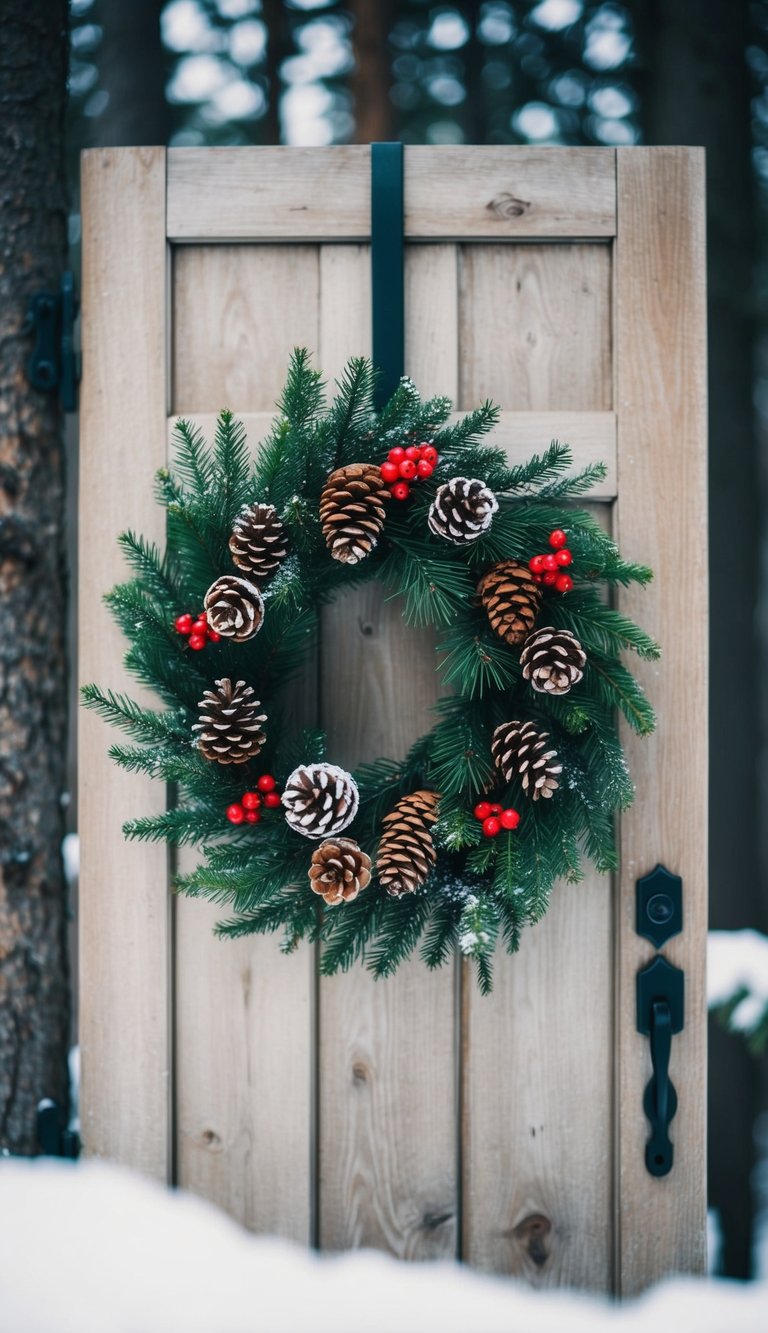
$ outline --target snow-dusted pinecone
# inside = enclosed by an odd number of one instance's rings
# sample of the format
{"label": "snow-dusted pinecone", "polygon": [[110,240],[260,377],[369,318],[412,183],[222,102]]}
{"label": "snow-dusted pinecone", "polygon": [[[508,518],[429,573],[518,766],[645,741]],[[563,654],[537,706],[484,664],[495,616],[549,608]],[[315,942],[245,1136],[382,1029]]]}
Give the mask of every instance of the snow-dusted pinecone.
{"label": "snow-dusted pinecone", "polygon": [[287,779],[282,796],[286,822],[297,832],[309,838],[318,839],[339,833],[354,820],[359,804],[359,791],[352,775],[332,763],[323,762],[298,766]]}
{"label": "snow-dusted pinecone", "polygon": [[429,511],[428,526],[433,533],[457,545],[463,545],[475,541],[490,527],[494,514],[498,509],[498,502],[492,490],[481,480],[455,477],[439,487]]}
{"label": "snow-dusted pinecone", "polygon": [[229,548],[235,565],[250,574],[254,582],[261,586],[273,575],[287,554],[287,536],[286,531],[273,505],[256,502],[243,510],[235,520],[229,542]]}
{"label": "snow-dusted pinecone", "polygon": [[335,470],[328,478],[321,493],[319,513],[325,542],[333,558],[344,563],[355,564],[369,554],[375,546],[384,524],[386,503],[390,500],[390,492],[381,477],[380,467],[367,463],[355,463]]}
{"label": "snow-dusted pinecone", "polygon": [[238,642],[243,642],[253,637],[261,627],[264,616],[264,604],[258,587],[248,580],[234,575],[223,575],[212,584],[205,595],[204,604],[209,627],[222,636]]}
{"label": "snow-dusted pinecone", "polygon": [[192,727],[198,734],[199,747],[205,758],[223,764],[240,764],[256,757],[262,748],[265,740],[264,725],[266,716],[253,688],[241,680],[234,683],[227,677],[215,682],[216,690],[207,690],[198,705],[201,720]]}
{"label": "snow-dusted pinecone", "polygon": [[500,725],[494,732],[492,740],[492,752],[495,763],[508,783],[516,776],[520,776],[523,789],[532,799],[550,798],[559,785],[557,779],[563,770],[556,749],[547,749],[548,733],[538,731],[532,722],[511,721]]}
{"label": "snow-dusted pinecone", "polygon": [[494,632],[512,647],[522,643],[533,628],[542,600],[541,588],[534,580],[528,567],[515,559],[507,559],[491,567],[479,582],[477,590]]}
{"label": "snow-dusted pinecone", "polygon": [[419,790],[400,799],[382,821],[383,831],[379,845],[376,869],[379,880],[389,896],[398,897],[416,890],[425,882],[436,860],[437,855],[432,836],[432,828],[437,818],[438,794],[428,790]]}
{"label": "snow-dusted pinecone", "polygon": [[310,885],[313,891],[322,896],[329,907],[354,900],[369,883],[371,878],[371,858],[363,852],[354,840],[342,837],[325,839],[313,852],[309,872]]}
{"label": "snow-dusted pinecone", "polygon": [[582,679],[586,658],[586,654],[577,639],[570,631],[557,629],[553,627],[543,627],[535,630],[526,640],[520,658],[524,678],[539,692],[563,695]]}

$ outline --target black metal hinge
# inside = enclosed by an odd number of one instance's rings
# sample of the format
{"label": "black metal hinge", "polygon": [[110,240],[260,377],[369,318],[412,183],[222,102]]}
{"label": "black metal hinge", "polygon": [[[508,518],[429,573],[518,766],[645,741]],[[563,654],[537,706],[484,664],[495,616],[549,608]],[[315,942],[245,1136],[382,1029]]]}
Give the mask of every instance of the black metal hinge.
{"label": "black metal hinge", "polygon": [[46,1098],[38,1103],[36,1124],[38,1144],[42,1156],[76,1159],[79,1155],[81,1146],[79,1135],[68,1127],[65,1115],[61,1107],[56,1101]]}
{"label": "black metal hinge", "polygon": [[78,302],[73,273],[68,271],[63,274],[58,292],[44,291],[34,293],[30,299],[27,311],[27,330],[34,334],[35,342],[32,354],[27,364],[27,375],[33,388],[46,392],[57,392],[64,412],[77,411],[77,387],[80,377],[79,356],[75,349],[74,329],[78,308]]}

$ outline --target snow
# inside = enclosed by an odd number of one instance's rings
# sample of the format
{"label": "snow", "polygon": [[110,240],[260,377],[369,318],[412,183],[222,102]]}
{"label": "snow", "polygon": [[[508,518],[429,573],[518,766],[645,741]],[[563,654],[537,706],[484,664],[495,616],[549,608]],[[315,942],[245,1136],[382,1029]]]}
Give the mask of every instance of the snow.
{"label": "snow", "polygon": [[707,962],[708,972],[707,991],[709,1008],[719,1008],[741,992],[746,992],[745,998],[739,1003],[730,1018],[730,1028],[749,1034],[756,1029],[768,1007],[768,938],[755,930],[745,929],[736,931],[713,931],[709,933]]}
{"label": "snow", "polygon": [[457,1333],[640,1333],[646,1329],[682,1333],[722,1333],[723,1329],[765,1333],[767,1287],[681,1278],[660,1286],[643,1300],[618,1309],[603,1301],[565,1292],[535,1291],[511,1281],[481,1276],[453,1264],[407,1265],[365,1250],[338,1257],[320,1257],[276,1238],[253,1238],[211,1205],[181,1192],[170,1192],[107,1163],[24,1162],[14,1158],[0,1164],[0,1333],[230,1333]]}

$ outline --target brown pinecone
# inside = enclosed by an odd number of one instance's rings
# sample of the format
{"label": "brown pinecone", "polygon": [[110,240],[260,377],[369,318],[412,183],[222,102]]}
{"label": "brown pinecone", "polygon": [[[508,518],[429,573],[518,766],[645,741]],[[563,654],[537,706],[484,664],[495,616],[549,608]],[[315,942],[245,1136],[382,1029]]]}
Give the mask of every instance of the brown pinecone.
{"label": "brown pinecone", "polygon": [[198,733],[199,748],[207,759],[223,764],[237,764],[246,762],[258,755],[265,741],[263,726],[266,716],[253,688],[240,679],[235,683],[225,678],[216,681],[217,690],[206,690],[199,704],[200,720],[192,729]]}
{"label": "brown pinecone", "polygon": [[286,821],[295,831],[313,839],[339,833],[352,822],[358,810],[359,796],[357,785],[350,774],[336,765],[323,762],[310,765],[300,765],[291,773],[286,782],[282,797]]}
{"label": "brown pinecone", "polygon": [[546,747],[548,733],[538,731],[532,722],[511,721],[497,726],[492,739],[492,752],[494,760],[506,781],[511,782],[516,775],[521,777],[523,790],[533,799],[550,798],[559,785],[556,777],[562,773],[562,766],[556,751]]}
{"label": "brown pinecone", "polygon": [[493,566],[481,579],[477,589],[494,632],[512,647],[522,643],[533,628],[541,604],[542,594],[529,569],[518,561],[509,558]]}
{"label": "brown pinecone", "polygon": [[582,679],[584,666],[586,662],[586,654],[577,639],[570,631],[557,629],[553,627],[543,627],[536,630],[526,639],[520,658],[524,678],[539,692],[563,695]]}
{"label": "brown pinecone", "polygon": [[379,466],[367,463],[355,463],[336,470],[327,479],[320,497],[320,519],[326,544],[333,558],[344,563],[355,564],[368,555],[375,546],[384,524],[385,504],[391,496],[381,477]]}
{"label": "brown pinecone", "polygon": [[478,539],[490,526],[494,514],[498,509],[498,502],[492,490],[481,480],[455,477],[439,487],[429,510],[428,525],[432,533],[458,545],[468,544]]}
{"label": "brown pinecone", "polygon": [[380,840],[377,861],[377,873],[379,879],[389,896],[398,897],[416,890],[426,881],[437,855],[432,838],[432,826],[436,821],[439,795],[433,791],[419,790],[400,799],[392,810],[382,821],[384,829]]}
{"label": "brown pinecone", "polygon": [[287,553],[287,534],[274,506],[257,502],[242,511],[235,520],[229,542],[229,548],[235,565],[251,574],[256,584],[263,585],[277,569]]}
{"label": "brown pinecone", "polygon": [[254,583],[234,575],[223,575],[212,584],[205,595],[204,604],[209,627],[222,636],[238,642],[243,642],[253,637],[261,627],[264,616],[264,605],[260,592]]}
{"label": "brown pinecone", "polygon": [[310,885],[313,891],[322,896],[329,907],[354,900],[362,889],[366,888],[371,878],[371,858],[363,852],[354,840],[342,837],[324,840],[313,852],[309,872]]}

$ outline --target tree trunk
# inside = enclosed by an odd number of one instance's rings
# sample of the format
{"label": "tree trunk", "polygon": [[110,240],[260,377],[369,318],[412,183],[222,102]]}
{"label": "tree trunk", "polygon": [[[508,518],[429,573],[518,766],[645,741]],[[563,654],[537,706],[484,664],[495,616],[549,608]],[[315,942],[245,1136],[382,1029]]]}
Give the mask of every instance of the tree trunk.
{"label": "tree trunk", "polygon": [[103,33],[98,56],[100,88],[108,94],[109,100],[103,112],[95,119],[93,143],[98,146],[154,146],[167,144],[170,130],[170,111],[165,94],[167,73],[166,58],[161,39],[160,18],[164,0],[101,0],[100,11]]}
{"label": "tree trunk", "polygon": [[[644,83],[642,103],[646,141],[650,144],[699,144],[707,149],[710,442],[710,525],[712,629],[710,648],[711,698],[724,701],[711,709],[711,785],[710,868],[712,925],[717,928],[765,927],[766,903],[761,899],[758,832],[757,777],[759,736],[758,647],[754,628],[758,573],[758,460],[752,398],[755,345],[752,290],[755,243],[749,87],[745,53],[749,38],[749,7],[745,0],[654,0],[636,5]],[[757,1069],[743,1042],[723,1036],[712,1044],[710,1084],[711,1143],[710,1180],[712,1204],[720,1210],[725,1232],[725,1269],[730,1276],[747,1277],[750,1265],[752,1132],[757,1109]]]}
{"label": "tree trunk", "polygon": [[5,0],[0,85],[4,129],[0,138],[0,558],[0,1148],[27,1155],[36,1149],[35,1116],[37,1102],[46,1095],[67,1105],[68,978],[66,960],[66,905],[60,853],[66,748],[64,623],[66,594],[62,550],[63,478],[62,417],[54,395],[33,391],[24,373],[32,342],[23,325],[28,298],[38,289],[56,290],[65,264],[67,227],[64,138],[68,45],[66,0]]}
{"label": "tree trunk", "polygon": [[393,19],[393,0],[379,0],[378,4],[366,0],[352,0],[349,7],[353,17],[352,39],[355,67],[351,79],[355,120],[355,142],[363,144],[390,140],[395,137],[395,122],[390,94],[391,76],[388,41]]}

